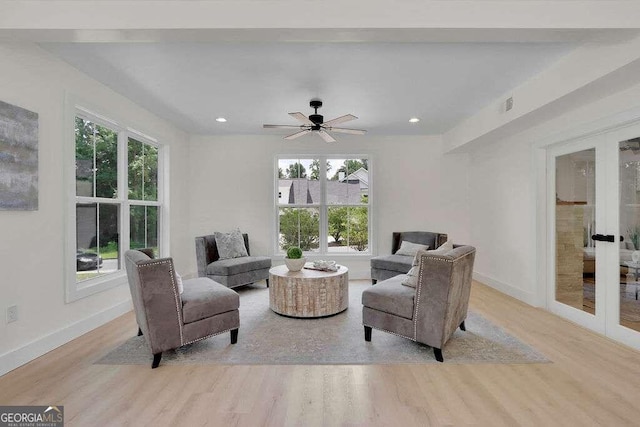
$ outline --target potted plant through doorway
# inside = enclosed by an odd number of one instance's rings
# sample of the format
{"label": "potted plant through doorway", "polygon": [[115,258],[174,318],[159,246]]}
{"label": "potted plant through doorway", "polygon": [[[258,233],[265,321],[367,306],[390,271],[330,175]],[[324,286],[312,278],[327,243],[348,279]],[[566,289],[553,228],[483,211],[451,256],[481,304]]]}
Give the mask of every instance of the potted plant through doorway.
{"label": "potted plant through doorway", "polygon": [[296,272],[301,270],[304,266],[306,262],[306,258],[302,256],[303,254],[302,250],[296,246],[288,247],[286,256],[284,260],[287,267],[289,271]]}

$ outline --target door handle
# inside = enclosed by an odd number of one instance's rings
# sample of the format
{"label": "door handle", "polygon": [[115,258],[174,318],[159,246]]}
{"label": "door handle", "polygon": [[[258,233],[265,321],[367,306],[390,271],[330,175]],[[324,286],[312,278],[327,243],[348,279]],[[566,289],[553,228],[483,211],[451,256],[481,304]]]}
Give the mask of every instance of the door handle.
{"label": "door handle", "polygon": [[592,239],[596,241],[613,242],[615,241],[615,237],[614,235],[610,235],[594,234],[593,236],[592,234]]}

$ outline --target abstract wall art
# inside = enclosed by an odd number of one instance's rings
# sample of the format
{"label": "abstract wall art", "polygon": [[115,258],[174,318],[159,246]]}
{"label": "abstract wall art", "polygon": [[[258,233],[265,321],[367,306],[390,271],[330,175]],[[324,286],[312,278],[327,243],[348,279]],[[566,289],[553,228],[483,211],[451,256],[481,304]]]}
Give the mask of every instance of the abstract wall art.
{"label": "abstract wall art", "polygon": [[38,114],[16,106],[0,101],[0,210],[38,210]]}

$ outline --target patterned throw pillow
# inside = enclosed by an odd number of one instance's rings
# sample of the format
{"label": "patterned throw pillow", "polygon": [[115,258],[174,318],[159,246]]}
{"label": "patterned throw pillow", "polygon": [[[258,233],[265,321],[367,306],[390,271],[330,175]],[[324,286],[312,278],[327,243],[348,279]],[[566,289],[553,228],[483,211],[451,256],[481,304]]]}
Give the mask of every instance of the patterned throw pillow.
{"label": "patterned throw pillow", "polygon": [[418,244],[403,240],[401,243],[400,248],[396,251],[395,255],[415,256],[418,250],[426,250],[430,247],[428,245]]}
{"label": "patterned throw pillow", "polygon": [[225,233],[215,232],[214,234],[220,260],[243,257],[247,257],[248,253],[245,246],[243,236],[239,229],[237,229],[229,233]]}
{"label": "patterned throw pillow", "polygon": [[448,252],[453,249],[453,244],[451,241],[447,241],[436,249],[431,251],[427,250],[418,250],[413,260],[412,267],[407,274],[405,278],[400,284],[410,287],[415,288],[417,287],[419,270],[419,260],[421,255],[428,254],[444,254]]}

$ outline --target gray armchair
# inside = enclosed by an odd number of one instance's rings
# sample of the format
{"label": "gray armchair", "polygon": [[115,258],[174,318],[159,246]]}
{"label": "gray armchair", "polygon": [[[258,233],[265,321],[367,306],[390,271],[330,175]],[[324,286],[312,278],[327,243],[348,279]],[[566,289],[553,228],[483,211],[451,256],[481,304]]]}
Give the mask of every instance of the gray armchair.
{"label": "gray armchair", "polygon": [[366,341],[371,341],[372,328],[404,337],[433,347],[435,356],[439,362],[443,362],[442,348],[459,326],[464,332],[469,300],[475,254],[475,248],[471,246],[454,245],[454,249],[443,254],[432,254],[426,253],[420,256],[418,279],[416,289],[400,284],[407,275],[400,275],[380,282],[364,291],[362,295],[364,332]]}
{"label": "gray armchair", "polygon": [[229,331],[231,336],[231,345],[237,342],[239,323],[239,295],[232,290],[207,278],[183,280],[184,292],[179,294],[172,258],[152,259],[146,251],[129,250],[125,254],[125,264],[136,317],[139,328],[138,335],[143,335],[153,355],[152,368],[156,368],[160,363],[162,352]]}
{"label": "gray armchair", "polygon": [[243,234],[244,241],[247,252],[250,256],[238,258],[220,260],[214,234],[195,238],[197,262],[198,274],[199,277],[207,277],[228,287],[231,288],[256,282],[264,279],[268,288],[269,270],[271,267],[271,258],[262,256],[251,256],[250,253],[248,234]]}
{"label": "gray armchair", "polygon": [[371,258],[371,275],[372,283],[375,284],[379,281],[385,280],[400,274],[406,274],[412,266],[413,256],[395,255],[400,247],[402,240],[429,246],[429,250],[433,250],[447,241],[447,234],[441,233],[417,231],[412,232],[393,232],[392,237],[392,248],[391,255],[384,255]]}

